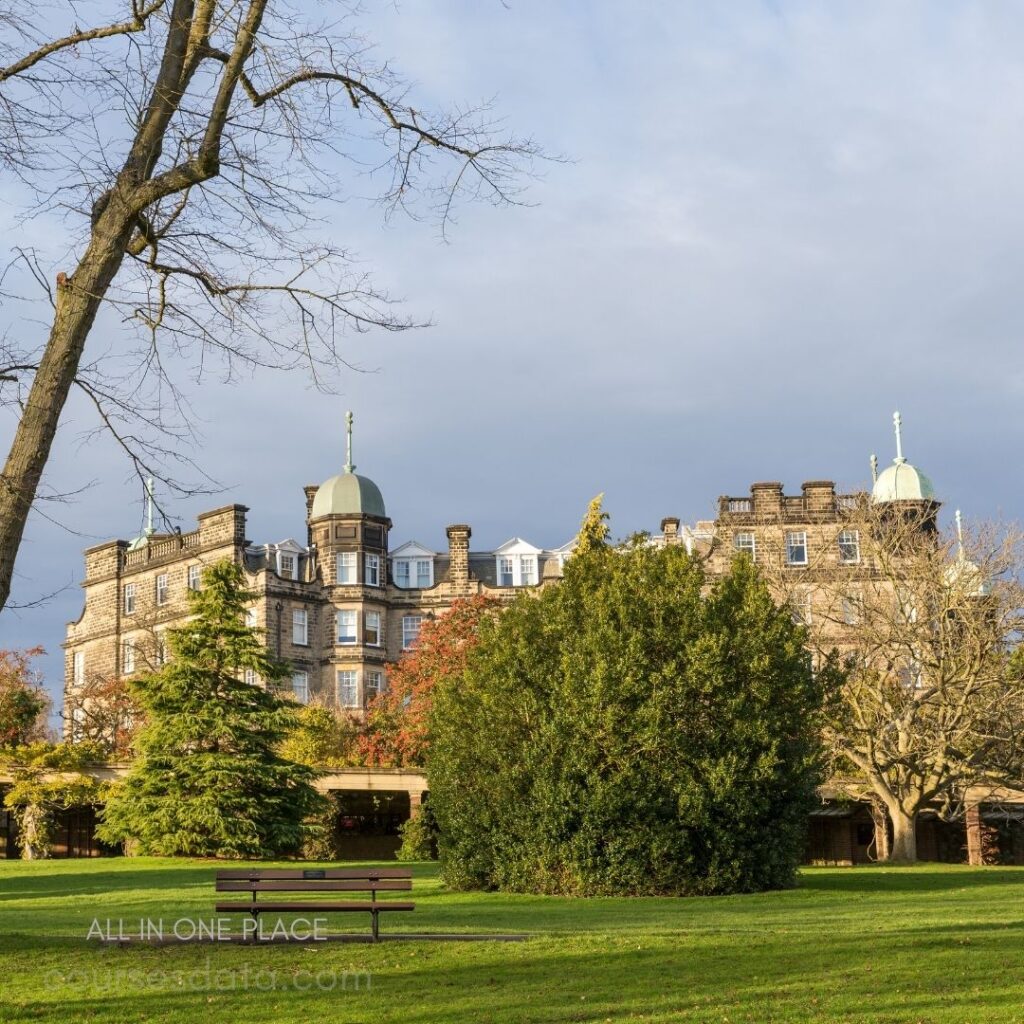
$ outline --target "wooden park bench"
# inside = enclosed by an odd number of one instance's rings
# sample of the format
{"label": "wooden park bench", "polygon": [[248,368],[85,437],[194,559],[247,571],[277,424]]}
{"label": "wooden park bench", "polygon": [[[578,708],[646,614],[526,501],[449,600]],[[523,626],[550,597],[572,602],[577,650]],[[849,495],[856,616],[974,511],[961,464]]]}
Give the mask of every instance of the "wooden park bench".
{"label": "wooden park bench", "polygon": [[[216,904],[216,913],[248,913],[257,921],[260,913],[289,913],[308,914],[314,912],[367,913],[371,915],[371,941],[379,941],[379,914],[386,912],[415,910],[415,903],[376,899],[379,892],[407,891],[412,889],[412,871],[407,868],[383,868],[369,867],[364,869],[235,869],[218,871],[216,877],[216,892],[249,893],[250,899],[246,902],[221,902]],[[257,894],[307,893],[332,894],[369,892],[369,899],[330,900],[326,901],[314,899],[282,900],[280,896],[258,901]]]}

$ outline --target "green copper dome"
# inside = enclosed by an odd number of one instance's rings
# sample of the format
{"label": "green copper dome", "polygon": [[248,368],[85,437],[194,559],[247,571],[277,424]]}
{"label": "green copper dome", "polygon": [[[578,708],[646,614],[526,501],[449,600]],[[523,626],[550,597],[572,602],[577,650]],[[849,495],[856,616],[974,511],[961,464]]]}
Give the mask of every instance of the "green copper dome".
{"label": "green copper dome", "polygon": [[369,515],[385,518],[386,514],[383,498],[379,489],[372,480],[351,472],[346,472],[329,479],[320,486],[314,498],[310,519],[331,515]]}
{"label": "green copper dome", "polygon": [[929,478],[906,460],[899,460],[884,470],[875,482],[872,491],[872,501],[876,503],[880,502],[934,500],[935,496],[934,488]]}
{"label": "green copper dome", "polygon": [[386,518],[386,510],[380,490],[372,480],[354,473],[355,467],[352,461],[352,433],[353,415],[350,411],[346,414],[347,458],[343,473],[329,479],[319,487],[312,503],[311,519],[332,515],[368,515]]}
{"label": "green copper dome", "polygon": [[[905,501],[935,501],[935,492],[931,480],[903,457],[902,434],[902,419],[897,411],[893,417],[896,439],[896,456],[892,464],[876,476],[873,485],[871,499],[874,504]],[[873,472],[877,462],[872,455]]]}

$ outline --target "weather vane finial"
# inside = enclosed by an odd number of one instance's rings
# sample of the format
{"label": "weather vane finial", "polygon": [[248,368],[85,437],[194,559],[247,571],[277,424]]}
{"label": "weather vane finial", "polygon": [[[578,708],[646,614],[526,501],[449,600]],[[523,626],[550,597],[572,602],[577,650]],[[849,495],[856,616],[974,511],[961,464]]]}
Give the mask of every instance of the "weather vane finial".
{"label": "weather vane finial", "polygon": [[959,555],[963,557],[964,550],[963,537],[963,530],[961,510],[957,509],[955,512],[955,521]]}
{"label": "weather vane finial", "polygon": [[354,419],[352,411],[348,411],[345,418],[346,422],[346,452],[347,460],[344,468],[346,473],[353,473],[355,467],[352,461],[352,443],[353,421]]}
{"label": "weather vane finial", "polygon": [[900,462],[904,461],[902,446],[902,419],[899,410],[893,413],[893,418],[896,440],[896,461]]}
{"label": "weather vane finial", "polygon": [[153,484],[154,485],[153,477],[149,476],[146,480],[145,492],[146,496],[146,522],[145,535],[147,538],[153,535],[154,531],[153,521],[154,515]]}

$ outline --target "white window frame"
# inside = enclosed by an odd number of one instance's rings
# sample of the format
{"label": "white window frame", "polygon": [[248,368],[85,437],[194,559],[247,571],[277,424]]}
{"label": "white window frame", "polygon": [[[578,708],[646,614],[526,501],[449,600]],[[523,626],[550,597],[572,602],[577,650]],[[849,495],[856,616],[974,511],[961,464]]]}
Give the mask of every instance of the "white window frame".
{"label": "white window frame", "polygon": [[433,560],[428,558],[418,558],[414,560],[415,567],[416,589],[425,589],[433,586]]}
{"label": "white window frame", "polygon": [[[368,610],[364,612],[364,643],[369,646],[381,647],[383,641],[382,632],[382,617],[380,612],[375,610]],[[374,628],[370,626],[371,620],[375,620],[376,624]],[[376,636],[375,640],[370,638],[375,632]]]}
{"label": "white window frame", "polygon": [[74,652],[72,656],[72,683],[77,686],[82,685],[85,680],[85,652],[80,650]]}
{"label": "white window frame", "polygon": [[248,608],[246,611],[246,617],[245,621],[247,628],[255,628],[258,624],[258,614],[256,608]]}
{"label": "white window frame", "polygon": [[165,605],[169,599],[169,573],[161,573],[156,576],[155,581],[155,602],[158,607]]}
{"label": "white window frame", "polygon": [[202,568],[200,564],[188,565],[187,576],[187,585],[189,590],[198,591],[201,589],[201,572]]}
{"label": "white window frame", "polygon": [[86,720],[86,714],[85,709],[79,705],[72,708],[71,721],[71,743],[78,743],[82,741],[85,732],[84,728]]}
{"label": "white window frame", "polygon": [[338,552],[336,559],[336,582],[340,585],[354,585],[358,583],[358,573],[357,552],[353,551]]}
{"label": "white window frame", "polygon": [[[337,669],[336,674],[335,686],[337,703],[343,707],[359,707],[359,670],[347,669]],[[345,689],[350,684],[352,700],[346,699]]]}
{"label": "white window frame", "polygon": [[856,626],[860,624],[861,618],[861,596],[851,592],[841,595],[841,614],[844,625],[851,626]]}
{"label": "white window frame", "polygon": [[[853,529],[845,529],[840,531],[837,537],[837,544],[839,556],[839,560],[841,564],[858,564],[860,561],[860,553],[859,530]],[[844,546],[853,550],[853,557],[846,557],[844,552]]]}
{"label": "white window frame", "polygon": [[[419,638],[424,616],[415,614],[410,614],[402,616],[402,649],[407,650],[411,648]],[[412,630],[412,625],[415,621],[415,631]]]}
{"label": "white window frame", "polygon": [[812,592],[810,588],[801,588],[792,594],[792,612],[794,621],[799,625],[808,626],[812,625],[813,605]]}
{"label": "white window frame", "polygon": [[[807,535],[806,531],[788,531],[785,536],[785,542],[786,564],[792,566],[806,566],[808,563],[808,550]],[[795,549],[802,548],[803,554],[802,559],[797,559],[793,557]]]}
{"label": "white window frame", "polygon": [[292,641],[293,645],[304,646],[309,646],[308,615],[308,610],[304,608],[292,608]]}
{"label": "white window frame", "polygon": [[298,562],[297,557],[293,552],[285,552],[277,551],[277,574],[282,578],[295,580],[297,577],[297,566]]}
{"label": "white window frame", "polygon": [[514,557],[509,555],[503,555],[498,557],[497,562],[497,582],[498,586],[515,586],[515,575],[516,561]]}
{"label": "white window frame", "polygon": [[307,671],[297,671],[292,673],[292,684],[293,694],[298,702],[303,704],[307,704],[309,700],[309,676]]}
{"label": "white window frame", "polygon": [[381,559],[379,554],[367,552],[364,556],[364,582],[366,586],[379,587],[381,584]]}
{"label": "white window frame", "polygon": [[383,692],[384,682],[384,676],[383,671],[376,669],[370,669],[365,671],[364,676],[364,683],[365,693],[367,701],[379,695]]}
{"label": "white window frame", "polygon": [[539,570],[538,559],[536,555],[520,555],[518,559],[519,581],[519,585],[524,586],[537,585],[539,578]]}
{"label": "white window frame", "polygon": [[394,559],[392,571],[395,585],[403,589],[410,589],[412,585],[411,582],[411,559]]}
{"label": "white window frame", "polygon": [[[354,609],[337,609],[335,613],[335,641],[337,645],[352,646],[358,644],[358,612]],[[342,625],[343,619],[347,624],[350,620],[351,626],[351,639],[342,637]]]}
{"label": "white window frame", "polygon": [[136,595],[136,587],[135,583],[125,583],[123,590],[123,608],[124,614],[129,615],[134,614],[136,603],[135,599]]}
{"label": "white window frame", "polygon": [[751,560],[756,562],[756,534],[751,531],[739,531],[734,534],[733,541],[733,546],[735,551],[749,554]]}
{"label": "white window frame", "polygon": [[497,585],[503,587],[534,586],[539,582],[539,560],[537,555],[532,553],[523,554],[510,553],[496,555],[496,569]]}
{"label": "white window frame", "polygon": [[245,668],[243,672],[243,680],[246,684],[255,686],[260,683],[260,677],[254,668]]}
{"label": "white window frame", "polygon": [[122,675],[132,675],[135,671],[135,643],[134,638],[124,638],[122,645]]}

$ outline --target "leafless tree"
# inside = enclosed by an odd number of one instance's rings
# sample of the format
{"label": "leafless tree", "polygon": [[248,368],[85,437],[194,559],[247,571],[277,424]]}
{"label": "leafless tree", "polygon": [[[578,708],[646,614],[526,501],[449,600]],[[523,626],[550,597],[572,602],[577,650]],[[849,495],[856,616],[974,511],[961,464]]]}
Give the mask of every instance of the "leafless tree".
{"label": "leafless tree", "polygon": [[[6,337],[0,344],[0,400],[17,406],[18,422],[0,482],[0,609],[7,603],[17,551],[68,397],[77,388],[141,476],[151,473],[180,486],[167,455],[189,461],[168,439],[187,439],[191,416],[174,372],[228,378],[253,367],[307,368],[316,386],[326,387],[343,357],[338,338],[346,329],[402,329],[411,325],[371,283],[344,248],[316,239],[316,212],[346,189],[332,165],[358,176],[388,210],[435,211],[444,225],[461,198],[516,202],[518,185],[537,152],[531,141],[506,136],[486,107],[432,112],[413,104],[401,80],[359,34],[361,12],[355,0],[330,4],[330,24],[314,24],[308,6],[275,0],[69,0],[28,5],[0,0],[0,161],[32,198],[29,214],[64,215],[67,263],[54,265],[27,228],[0,287],[9,304],[38,288],[45,298],[39,339]],[[135,331],[127,353],[89,341],[98,322]]]}
{"label": "leafless tree", "polygon": [[866,500],[846,510],[839,523],[823,526],[808,565],[795,569],[767,553],[759,560],[777,591],[793,604],[794,615],[806,624],[814,657],[837,651],[845,663],[846,680],[824,736],[833,759],[835,784],[853,798],[870,800],[888,819],[891,829],[890,860],[916,860],[915,826],[921,811],[932,808],[948,818],[961,815],[966,801],[997,797],[1005,789],[1022,789],[1024,750],[1024,658],[1015,653],[1024,631],[1024,544],[1018,529],[990,524],[943,534],[935,527],[934,506],[914,503],[873,504]]}

